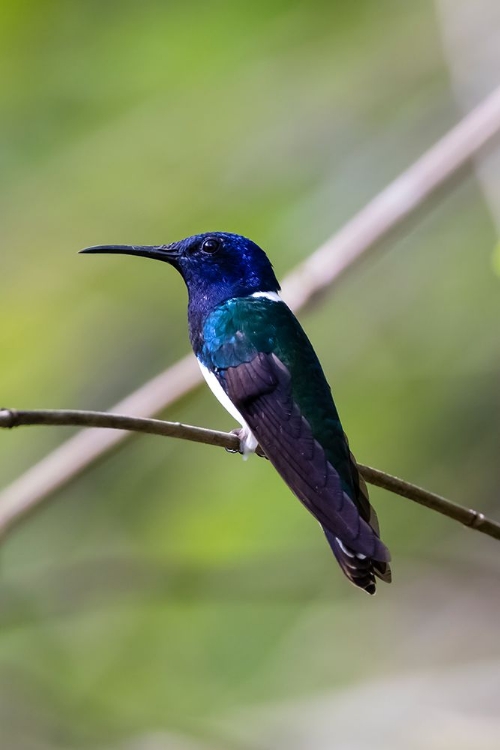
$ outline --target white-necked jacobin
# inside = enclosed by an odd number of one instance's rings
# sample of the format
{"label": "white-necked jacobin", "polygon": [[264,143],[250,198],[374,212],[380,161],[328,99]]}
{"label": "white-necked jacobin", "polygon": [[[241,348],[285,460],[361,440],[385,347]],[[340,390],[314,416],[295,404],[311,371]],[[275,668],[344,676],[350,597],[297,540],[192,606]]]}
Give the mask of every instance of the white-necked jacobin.
{"label": "white-necked jacobin", "polygon": [[280,288],[271,264],[264,251],[249,239],[230,233],[213,232],[196,235],[167,245],[151,246],[98,246],[85,249],[83,253],[117,253],[141,256],[167,262],[180,272],[188,289],[188,319],[190,340],[205,379],[219,401],[242,426],[239,435],[244,455],[259,446],[292,491],[319,522],[342,570],[351,582],[371,594],[375,593],[375,576],[387,582],[391,580],[389,551],[380,539],[377,517],[369,501],[366,487],[351,453],[326,379],[315,351],[297,319],[279,295]]}

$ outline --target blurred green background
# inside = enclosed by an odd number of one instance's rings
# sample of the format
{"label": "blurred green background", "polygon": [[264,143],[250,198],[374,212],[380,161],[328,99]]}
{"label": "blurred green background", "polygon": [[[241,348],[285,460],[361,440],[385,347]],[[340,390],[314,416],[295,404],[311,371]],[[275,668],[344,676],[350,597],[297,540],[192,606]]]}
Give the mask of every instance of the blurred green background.
{"label": "blurred green background", "polygon": [[[454,3],[417,0],[206,2],[3,1],[0,31],[1,290],[0,401],[15,408],[106,408],[188,352],[184,287],[169,268],[129,258],[77,257],[78,248],[101,243],[162,243],[214,228],[249,235],[267,250],[280,277],[338,228],[461,117],[449,45],[443,45],[443,30]],[[83,748],[118,750],[290,749],[495,748],[500,747],[499,544],[407,501],[372,489],[384,537],[393,554],[394,583],[370,599],[345,582],[316,524],[263,460],[245,462],[213,447],[140,436],[68,486],[2,544],[0,591],[0,747],[4,750],[55,750]],[[470,169],[302,318],[328,375],[357,459],[383,468],[499,518],[500,282],[491,259],[498,237],[481,182]],[[0,484],[5,486],[72,433],[60,428],[27,428],[0,435]],[[166,417],[226,430],[235,426],[204,387],[167,410]],[[467,76],[483,80],[472,62]],[[499,32],[489,23],[484,40]]]}

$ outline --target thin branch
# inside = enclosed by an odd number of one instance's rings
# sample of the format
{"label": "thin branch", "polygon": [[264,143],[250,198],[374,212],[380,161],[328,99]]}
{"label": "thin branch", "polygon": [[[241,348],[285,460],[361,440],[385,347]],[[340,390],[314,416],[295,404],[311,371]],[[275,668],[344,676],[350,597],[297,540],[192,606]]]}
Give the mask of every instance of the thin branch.
{"label": "thin branch", "polygon": [[[160,420],[139,418],[104,412],[69,410],[23,410],[2,409],[0,413],[0,428],[10,429],[18,426],[27,425],[82,426],[97,428],[109,428],[177,438],[224,448],[228,450],[238,452],[240,448],[240,441],[236,435],[204,428]],[[496,539],[500,540],[500,525],[477,511],[465,508],[443,497],[381,471],[358,463],[361,473],[367,482],[416,502]],[[4,535],[28,513],[30,506],[26,506],[20,511],[19,505],[9,506],[4,504],[0,508],[0,535]]]}
{"label": "thin branch", "polygon": [[0,410],[0,428],[9,429],[20,426],[36,425],[57,426],[76,426],[102,428],[108,428],[176,438],[224,448],[231,451],[239,452],[241,442],[235,434],[189,425],[178,422],[172,422],[156,419],[140,418],[106,412],[81,410],[18,410],[5,408]]}
{"label": "thin branch", "polygon": [[[22,474],[0,493],[0,515],[14,513],[18,507],[20,515],[24,515],[82,473],[87,467],[92,465],[115,449],[130,436],[128,432],[98,429],[87,429],[76,434]],[[127,413],[132,416],[149,416],[159,412],[185,395],[199,384],[201,377],[199,368],[193,355],[188,355],[170,368],[145,384],[126,398],[113,406],[110,411]]]}
{"label": "thin branch", "polygon": [[[500,86],[466,116],[426,153],[376,197],[336,234],[286,277],[282,285],[284,298],[294,311],[300,310],[319,293],[337,281],[356,263],[427,200],[439,188],[443,186],[500,131]],[[6,508],[18,507],[22,515],[28,507],[33,507],[68,483],[92,464],[125,440],[129,433],[88,429],[75,435],[27,471],[0,493],[0,513]],[[148,417],[158,413],[195,388],[203,381],[193,355],[188,355],[112,407],[111,411],[122,411],[134,416]]]}

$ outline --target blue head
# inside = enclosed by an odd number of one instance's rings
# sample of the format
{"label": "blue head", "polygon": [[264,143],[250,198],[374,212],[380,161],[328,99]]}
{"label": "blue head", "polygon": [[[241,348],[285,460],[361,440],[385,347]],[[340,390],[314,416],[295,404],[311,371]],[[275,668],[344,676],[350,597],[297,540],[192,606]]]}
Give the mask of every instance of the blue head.
{"label": "blue head", "polygon": [[153,246],[98,246],[85,249],[83,253],[116,253],[142,256],[164,261],[175,267],[181,274],[188,288],[190,313],[199,317],[203,317],[221,303],[231,298],[251,295],[255,292],[275,292],[279,290],[279,285],[270,262],[263,250],[250,240],[239,235],[221,232],[212,232],[192,236],[169,245]]}

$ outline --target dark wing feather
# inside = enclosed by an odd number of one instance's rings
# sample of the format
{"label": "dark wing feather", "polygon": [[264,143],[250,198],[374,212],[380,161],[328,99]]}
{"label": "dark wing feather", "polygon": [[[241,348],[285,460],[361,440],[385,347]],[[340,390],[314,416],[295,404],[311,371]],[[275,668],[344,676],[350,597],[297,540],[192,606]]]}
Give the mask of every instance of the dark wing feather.
{"label": "dark wing feather", "polygon": [[[352,581],[368,590],[374,572],[372,563],[385,565],[389,559],[389,553],[363,512],[343,490],[339,474],[328,460],[324,449],[315,439],[310,426],[293,399],[290,373],[284,364],[273,354],[259,353],[250,361],[219,373],[219,378],[229,397],[247,422],[270,461],[291,489],[322,525],[343,570]],[[356,581],[357,566],[363,568],[363,574]]]}

